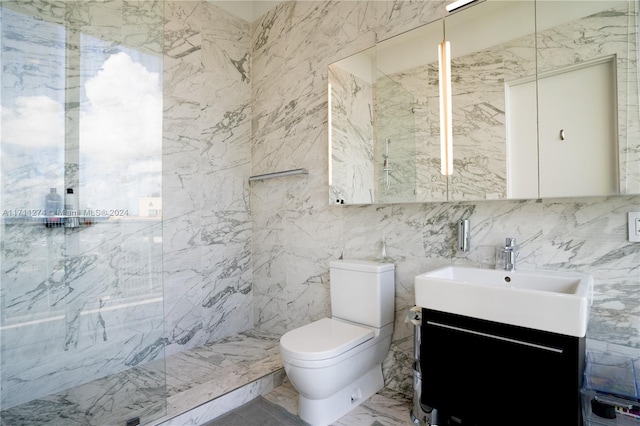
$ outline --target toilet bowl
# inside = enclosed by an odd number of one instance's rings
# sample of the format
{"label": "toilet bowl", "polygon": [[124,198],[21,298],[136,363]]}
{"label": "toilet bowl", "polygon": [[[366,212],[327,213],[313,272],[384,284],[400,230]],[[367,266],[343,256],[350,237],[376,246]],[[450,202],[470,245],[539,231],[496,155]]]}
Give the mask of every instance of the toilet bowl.
{"label": "toilet bowl", "polygon": [[332,311],[332,318],[324,318],[286,333],[280,340],[280,350],[286,374],[299,393],[299,416],[311,425],[326,425],[338,419],[384,387],[381,365],[389,349],[393,330],[394,294],[394,265],[355,260],[333,261],[330,266]]}

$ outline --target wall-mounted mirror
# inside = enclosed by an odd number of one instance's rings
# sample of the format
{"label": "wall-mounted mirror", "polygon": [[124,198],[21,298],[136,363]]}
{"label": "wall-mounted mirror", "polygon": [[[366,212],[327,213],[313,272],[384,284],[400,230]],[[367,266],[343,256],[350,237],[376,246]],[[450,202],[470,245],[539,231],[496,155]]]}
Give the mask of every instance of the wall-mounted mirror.
{"label": "wall-mounted mirror", "polygon": [[[507,142],[511,137],[507,120],[509,97],[507,89],[512,82],[526,78],[535,82],[535,10],[533,1],[484,1],[445,17],[445,37],[451,44],[453,135],[453,169],[449,181],[448,200],[470,200],[503,199],[507,197]],[[529,113],[524,118],[524,125],[529,125],[535,138],[536,103],[534,98],[521,101]]]}
{"label": "wall-mounted mirror", "polygon": [[640,193],[640,147],[638,95],[638,5],[636,1],[551,1],[539,0],[537,4],[537,40],[539,135],[539,196],[543,198]]}
{"label": "wall-mounted mirror", "polygon": [[375,179],[374,168],[374,90],[375,60],[375,47],[329,66],[329,85],[328,89],[329,99],[329,143],[330,161],[329,178],[332,203],[365,204],[374,202]]}
{"label": "wall-mounted mirror", "polygon": [[[330,134],[331,169],[330,174],[331,202],[352,204],[407,202],[438,199],[446,201],[446,179],[439,174],[439,158],[432,162],[430,140],[434,131],[437,140],[438,127],[431,128],[432,121],[437,119],[438,91],[437,78],[429,80],[430,71],[437,73],[437,69],[429,71],[437,57],[436,47],[442,37],[442,25],[438,23],[425,26],[380,43],[375,47],[359,53],[329,66]],[[435,103],[435,111],[430,107]]]}
{"label": "wall-mounted mirror", "polygon": [[[640,193],[640,163],[638,105],[636,7],[635,2],[551,1],[484,1],[447,15],[446,18],[377,44],[374,48],[329,66],[330,98],[330,202],[348,204],[563,197]],[[453,146],[451,175],[441,174],[438,44],[444,39],[450,42]],[[606,118],[596,131],[592,126],[597,120],[588,117]]]}

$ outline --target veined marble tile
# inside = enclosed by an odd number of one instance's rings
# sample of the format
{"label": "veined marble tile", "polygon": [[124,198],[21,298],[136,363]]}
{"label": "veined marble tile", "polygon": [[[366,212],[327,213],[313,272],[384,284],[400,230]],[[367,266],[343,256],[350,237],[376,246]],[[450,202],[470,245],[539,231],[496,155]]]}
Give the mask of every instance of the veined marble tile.
{"label": "veined marble tile", "polygon": [[253,330],[172,356],[167,359],[167,386],[168,398],[167,417],[152,423],[165,425],[200,424],[210,420],[272,389],[281,383],[284,373],[279,373],[282,369],[282,363],[279,351],[279,335]]}
{"label": "veined marble tile", "polygon": [[[2,424],[41,425],[57,426],[63,422],[70,425],[91,425],[124,423],[128,419],[139,415],[143,419],[152,419],[164,414],[165,398],[165,375],[161,365],[159,369],[152,369],[149,363],[146,369],[136,368],[118,373],[105,378],[89,382],[65,391],[30,400],[30,401],[1,412]],[[139,389],[146,389],[142,393]]]}
{"label": "veined marble tile", "polygon": [[[152,351],[141,357],[137,356],[162,338],[162,296],[159,273],[155,273],[153,263],[159,260],[159,246],[150,242],[158,230],[148,225],[108,223],[100,224],[66,235],[64,241],[60,238],[61,258],[48,276],[30,274],[3,274],[3,345],[2,363],[3,385],[9,392],[3,393],[3,408],[8,408],[88,381],[124,370],[145,360],[152,360],[159,353]],[[25,229],[32,231],[30,245],[46,247],[52,236],[62,237],[65,228],[46,228],[42,226],[13,226],[4,228],[6,237],[14,230],[22,235]],[[35,262],[27,267],[47,266],[48,253],[44,252],[44,258],[34,257]],[[108,260],[107,253],[119,261],[120,270],[114,271]],[[10,249],[2,256],[9,260],[15,254],[7,243],[5,239],[5,247]],[[127,326],[134,322],[147,330],[132,330]],[[145,252],[144,261],[138,254],[141,250]]]}
{"label": "veined marble tile", "polygon": [[170,103],[164,108],[168,123],[165,144],[165,197],[177,202],[167,207],[169,220],[164,222],[165,244],[164,280],[166,297],[167,354],[172,354],[213,341],[252,327],[252,277],[250,259],[251,229],[247,179],[249,172],[251,109],[249,102],[251,91],[247,58],[250,47],[249,24],[224,12],[212,3],[168,1],[166,5],[165,46],[167,65],[165,76]]}
{"label": "veined marble tile", "polygon": [[[627,241],[627,211],[638,210],[640,200],[637,196],[630,199],[630,205],[625,198],[596,198],[576,203],[544,202],[545,213],[554,213],[560,220],[549,224],[544,228],[548,238],[544,245],[544,262],[552,268],[583,270],[594,276],[595,286],[594,301],[587,336],[596,340],[637,347],[640,333],[640,321],[637,316],[639,305],[640,289],[638,285],[640,253],[640,245]],[[572,238],[566,239],[567,232],[571,232]]]}
{"label": "veined marble tile", "polygon": [[280,374],[275,374],[259,379],[247,386],[230,392],[220,397],[215,400],[201,405],[192,409],[185,413],[158,424],[160,426],[181,426],[190,425],[197,426],[214,419],[270,391],[281,384],[283,379],[284,373]]}

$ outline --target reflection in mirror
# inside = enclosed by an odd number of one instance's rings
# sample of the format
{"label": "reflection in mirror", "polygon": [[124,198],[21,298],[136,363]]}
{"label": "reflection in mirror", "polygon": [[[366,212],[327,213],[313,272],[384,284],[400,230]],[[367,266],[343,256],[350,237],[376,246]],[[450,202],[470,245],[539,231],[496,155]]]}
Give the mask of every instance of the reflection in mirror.
{"label": "reflection in mirror", "polygon": [[347,58],[329,66],[328,74],[329,86],[329,164],[330,202],[340,204],[366,204],[374,202],[375,183],[374,168],[374,148],[373,97],[375,70],[375,49],[373,48]]}
{"label": "reflection in mirror", "polygon": [[538,68],[540,197],[586,196],[640,193],[640,128],[638,94],[637,1],[539,1],[537,6],[538,38]]}
{"label": "reflection in mirror", "polygon": [[[458,200],[517,199],[596,196],[640,193],[640,120],[638,116],[637,5],[634,1],[509,1],[487,0],[449,14],[443,19],[379,43],[376,48],[330,66],[331,102],[330,130],[331,140],[331,202],[358,203],[419,202]],[[447,178],[440,173],[439,109],[437,45],[445,37],[451,44],[453,126],[453,174]],[[337,78],[339,68],[352,76]],[[349,62],[361,64],[358,74]]]}
{"label": "reflection in mirror", "polygon": [[414,136],[415,119],[414,121],[415,105],[414,96],[399,83],[383,73],[378,68],[377,72],[375,96],[375,116],[376,128],[374,156],[375,173],[378,177],[375,198],[379,203],[404,202],[408,200],[415,200],[416,184],[416,147]]}
{"label": "reflection in mirror", "polygon": [[[423,201],[428,200],[446,200],[446,178],[439,173],[438,127],[431,124],[438,122],[437,108],[438,102],[437,77],[428,77],[427,68],[432,67],[431,73],[437,75],[437,51],[424,46],[436,46],[442,37],[442,27],[439,21],[379,43],[376,47],[344,59],[329,66],[330,203],[362,204]],[[435,137],[435,146],[430,142]]]}
{"label": "reflection in mirror", "polygon": [[438,104],[438,65],[437,47],[442,38],[442,23],[437,21],[376,44],[376,66],[380,75],[384,75],[385,79],[379,78],[376,92],[376,114],[380,119],[377,126],[379,134],[393,134],[390,145],[391,177],[391,185],[379,200],[381,202],[394,202],[446,200],[446,177],[440,173],[440,146],[438,126],[439,119]]}
{"label": "reflection in mirror", "polygon": [[[396,192],[395,196],[389,196],[381,202],[391,200],[398,202],[400,194],[404,194],[403,201],[445,201],[447,194],[447,179],[440,172],[439,107],[438,84],[438,44],[442,39],[442,21],[437,21],[381,42],[376,47],[377,70],[404,90],[381,92],[377,97],[376,112],[380,115],[384,115],[388,104],[396,103],[401,104],[397,98],[399,93],[410,93],[412,98],[411,108],[413,120],[399,121],[390,123],[381,122],[380,124],[394,129],[397,135],[403,130],[406,138],[402,141],[406,145],[412,144],[412,150],[415,156],[412,160],[408,157],[395,159],[394,169],[391,173],[393,185],[388,192]],[[401,188],[413,185],[414,192],[402,192]],[[410,125],[403,129],[397,128],[406,123]],[[407,148],[404,152],[412,151]]]}
{"label": "reflection in mirror", "polygon": [[[361,203],[416,202],[456,200],[499,199],[506,197],[506,173],[505,82],[535,74],[534,6],[532,1],[485,1],[447,15],[444,23],[440,20],[379,43],[376,48],[331,65],[329,71],[332,119],[330,129],[332,144],[331,202]],[[453,91],[453,174],[447,178],[441,172],[439,114],[438,44],[446,37],[451,43]],[[360,83],[357,92],[341,91],[342,95],[373,96],[371,118],[367,131],[355,124],[362,115],[362,109],[352,115],[345,106],[356,103],[336,101],[339,70],[347,70],[353,76],[369,79],[365,91]],[[353,148],[359,142],[362,147],[363,133],[376,140],[362,149]],[[366,77],[355,71],[353,63],[365,63]],[[531,106],[535,133],[535,97]],[[372,159],[372,168],[361,163],[367,158]],[[352,122],[349,126],[337,126],[340,121]],[[408,110],[412,111],[411,115],[398,114]],[[357,150],[358,154],[347,156],[352,150]],[[337,117],[345,112],[349,117]],[[379,76],[374,82],[373,73]],[[362,182],[374,182],[368,186]]]}
{"label": "reflection in mirror", "polygon": [[[453,121],[453,173],[450,178],[448,200],[461,200],[503,199],[507,197],[507,141],[509,137],[506,119],[509,97],[509,93],[505,91],[512,81],[528,77],[535,83],[535,10],[533,1],[492,1],[488,0],[445,17],[446,38],[451,44]],[[536,134],[535,97],[522,102],[530,113],[524,117],[533,138]],[[535,154],[527,159],[535,167],[536,159]],[[537,195],[537,191],[531,194],[534,199]]]}

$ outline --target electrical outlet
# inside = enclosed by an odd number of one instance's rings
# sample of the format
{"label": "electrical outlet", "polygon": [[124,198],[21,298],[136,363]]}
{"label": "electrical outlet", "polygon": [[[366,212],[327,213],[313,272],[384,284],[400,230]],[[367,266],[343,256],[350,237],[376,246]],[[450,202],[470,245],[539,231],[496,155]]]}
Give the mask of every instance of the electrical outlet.
{"label": "electrical outlet", "polygon": [[630,242],[640,242],[640,212],[628,212],[628,234]]}

